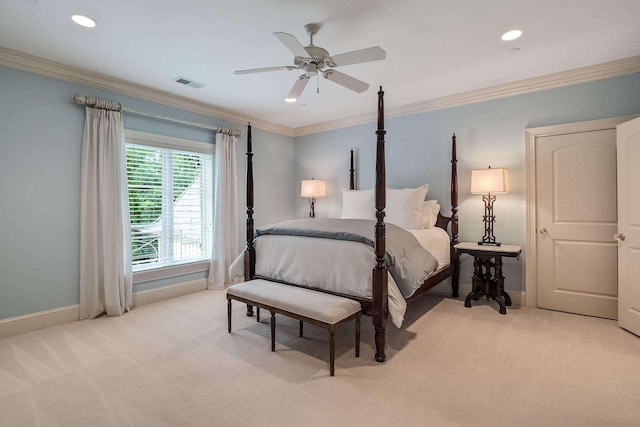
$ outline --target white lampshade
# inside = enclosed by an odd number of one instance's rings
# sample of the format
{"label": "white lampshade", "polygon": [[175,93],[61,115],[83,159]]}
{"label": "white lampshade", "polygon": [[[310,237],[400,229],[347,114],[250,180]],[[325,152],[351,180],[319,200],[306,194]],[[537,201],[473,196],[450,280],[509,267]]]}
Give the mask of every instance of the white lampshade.
{"label": "white lampshade", "polygon": [[303,180],[301,186],[301,197],[307,197],[311,198],[322,197],[326,195],[325,188],[325,182],[322,180],[317,180],[314,179],[310,180]]}
{"label": "white lampshade", "polygon": [[475,194],[500,193],[506,193],[508,189],[507,169],[503,168],[489,168],[488,169],[472,170],[471,179],[471,193]]}

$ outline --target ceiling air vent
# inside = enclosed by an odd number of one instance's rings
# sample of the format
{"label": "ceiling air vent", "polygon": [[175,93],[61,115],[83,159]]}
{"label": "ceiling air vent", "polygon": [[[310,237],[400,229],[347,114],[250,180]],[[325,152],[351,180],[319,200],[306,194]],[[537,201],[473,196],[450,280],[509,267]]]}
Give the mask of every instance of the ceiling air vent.
{"label": "ceiling air vent", "polygon": [[173,81],[183,85],[198,89],[205,87],[207,85],[182,77],[176,77]]}

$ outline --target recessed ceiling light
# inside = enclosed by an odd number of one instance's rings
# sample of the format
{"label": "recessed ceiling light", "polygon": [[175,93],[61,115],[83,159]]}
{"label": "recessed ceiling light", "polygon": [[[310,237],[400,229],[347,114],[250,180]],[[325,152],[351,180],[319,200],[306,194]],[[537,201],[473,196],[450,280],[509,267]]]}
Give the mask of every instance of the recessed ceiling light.
{"label": "recessed ceiling light", "polygon": [[285,98],[285,101],[289,103],[291,103],[296,102],[296,98]]}
{"label": "recessed ceiling light", "polygon": [[71,16],[71,18],[75,23],[81,26],[89,28],[92,28],[96,26],[96,21],[92,18],[89,17],[85,15],[77,14],[75,14]]}
{"label": "recessed ceiling light", "polygon": [[501,38],[504,41],[510,41],[514,40],[518,38],[522,35],[522,31],[518,30],[512,30],[503,34]]}

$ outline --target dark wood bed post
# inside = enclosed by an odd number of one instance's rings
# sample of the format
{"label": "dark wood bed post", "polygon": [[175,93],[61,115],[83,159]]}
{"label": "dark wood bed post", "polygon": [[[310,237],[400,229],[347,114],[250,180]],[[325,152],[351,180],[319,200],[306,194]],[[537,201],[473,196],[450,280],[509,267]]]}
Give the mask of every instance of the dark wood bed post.
{"label": "dark wood bed post", "polygon": [[454,298],[458,298],[458,290],[460,274],[460,255],[458,255],[453,247],[458,243],[458,160],[456,156],[456,135],[455,132],[451,138],[451,263],[453,266],[453,273],[451,277],[451,285],[452,295]]}
{"label": "dark wood bed post", "polygon": [[452,139],[452,149],[451,172],[451,209],[452,213],[451,220],[451,240],[450,257],[453,265],[452,280],[452,295],[455,299],[458,297],[460,262],[459,256],[454,249],[454,245],[458,243],[458,217],[457,213],[458,209],[458,187],[457,166],[456,137],[454,132]]}
{"label": "dark wood bed post", "polygon": [[[253,242],[254,238],[254,222],[253,218],[254,196],[252,140],[251,126],[249,121],[247,129],[247,171],[246,194],[247,217],[246,222],[246,246],[244,254],[244,281],[252,280],[255,276],[255,272],[256,256]],[[247,304],[247,316],[253,316],[253,306]]]}
{"label": "dark wood bed post", "polygon": [[351,190],[355,190],[355,180],[354,159],[354,151],[352,148],[350,151],[350,171],[349,169],[350,175],[350,184],[349,189]]}
{"label": "dark wood bed post", "polygon": [[385,152],[384,107],[382,86],[378,93],[378,119],[376,155],[376,176],[375,199],[376,217],[377,221],[375,227],[375,254],[376,262],[373,271],[372,296],[373,313],[372,314],[375,331],[376,361],[383,363],[386,359],[385,351],[386,335],[386,327],[388,319],[388,289],[387,285],[388,275],[385,259],[386,245],[386,227],[384,222],[386,202],[386,183]]}

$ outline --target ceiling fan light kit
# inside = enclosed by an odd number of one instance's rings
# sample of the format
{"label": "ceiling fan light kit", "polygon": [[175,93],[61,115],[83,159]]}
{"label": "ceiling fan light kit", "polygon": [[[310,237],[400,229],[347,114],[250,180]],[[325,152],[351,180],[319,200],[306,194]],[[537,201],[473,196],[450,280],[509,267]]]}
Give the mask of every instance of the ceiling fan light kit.
{"label": "ceiling fan light kit", "polygon": [[282,32],[273,33],[294,55],[293,66],[282,66],[234,71],[237,75],[275,71],[289,71],[298,69],[305,70],[305,73],[299,76],[285,99],[288,102],[294,102],[302,93],[311,78],[320,74],[326,79],[358,93],[368,90],[369,84],[336,70],[335,67],[361,63],[384,60],[386,56],[386,52],[378,46],[372,47],[331,56],[327,50],[313,44],[313,37],[319,31],[320,25],[311,23],[304,26],[310,38],[310,43],[305,48],[294,35]]}

